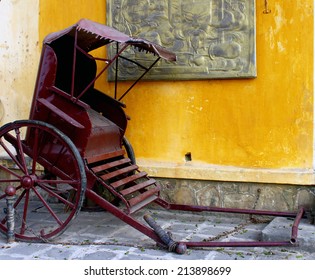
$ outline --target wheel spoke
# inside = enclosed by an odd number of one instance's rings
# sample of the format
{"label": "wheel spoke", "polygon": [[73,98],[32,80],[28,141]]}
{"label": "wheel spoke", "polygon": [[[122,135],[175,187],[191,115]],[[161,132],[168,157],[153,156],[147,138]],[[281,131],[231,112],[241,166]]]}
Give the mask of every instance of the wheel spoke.
{"label": "wheel spoke", "polygon": [[20,182],[20,179],[0,179],[0,183],[13,183]]}
{"label": "wheel spoke", "polygon": [[37,127],[35,130],[34,137],[35,139],[33,147],[33,156],[32,160],[33,158],[32,165],[32,174],[35,174],[36,170],[36,165],[39,153],[38,143],[39,143],[38,139],[39,137],[39,133],[38,135],[39,131]]}
{"label": "wheel spoke", "polygon": [[52,196],[56,197],[57,199],[65,204],[72,209],[74,208],[74,204],[72,203],[55,192],[56,190],[57,189],[51,190],[53,189],[49,186],[45,186],[44,184],[38,183],[38,186],[44,190]]}
{"label": "wheel spoke", "polygon": [[17,140],[18,150],[20,158],[21,158],[22,164],[25,174],[29,175],[28,174],[27,166],[23,150],[21,138],[21,134],[19,129],[17,128],[15,129]]}
{"label": "wheel spoke", "polygon": [[56,214],[53,210],[49,205],[38,191],[34,188],[33,189],[33,190],[38,197],[42,202],[43,204],[50,213],[52,216],[60,226],[64,223],[58,218]]}
{"label": "wheel spoke", "polygon": [[42,180],[37,180],[38,183],[56,184],[63,184],[76,185],[80,183],[74,180],[67,180],[57,179],[59,180],[53,179],[44,179]]}
{"label": "wheel spoke", "polygon": [[[14,204],[14,208],[16,208],[19,204],[22,199],[26,193],[27,189],[26,191],[25,188],[19,197]],[[23,186],[20,186],[15,189],[18,190]]]}
{"label": "wheel spoke", "polygon": [[[25,190],[26,195],[25,198],[23,211],[22,222],[20,232],[21,235],[25,234],[26,224],[27,215],[29,200],[29,196],[30,192],[29,190]],[[21,200],[22,194],[21,196],[15,205],[16,206],[18,205]]]}
{"label": "wheel spoke", "polygon": [[[3,142],[0,138],[0,144],[4,149],[6,152],[15,163],[23,172],[24,170],[24,169],[22,165],[20,163],[16,158],[16,156],[12,154],[12,153],[9,149]],[[14,137],[8,134],[7,133],[6,138],[10,139],[9,138],[11,139],[10,143]],[[17,140],[15,139],[12,141],[14,142]],[[3,166],[0,167],[4,168]],[[11,173],[10,170],[9,172]]]}
{"label": "wheel spoke", "polygon": [[1,220],[1,224],[5,224],[7,220],[7,216],[6,216]]}
{"label": "wheel spoke", "polygon": [[[9,169],[5,167],[0,165],[0,169],[1,169],[6,172],[20,179],[21,177],[21,176]],[[2,181],[1,179],[0,183]]]}

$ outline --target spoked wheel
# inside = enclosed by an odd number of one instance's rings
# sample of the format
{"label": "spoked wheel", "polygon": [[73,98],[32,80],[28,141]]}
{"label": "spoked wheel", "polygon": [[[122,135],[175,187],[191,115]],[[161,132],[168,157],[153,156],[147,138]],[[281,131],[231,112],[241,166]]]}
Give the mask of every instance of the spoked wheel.
{"label": "spoked wheel", "polygon": [[16,190],[16,196],[14,204],[15,214],[15,235],[16,239],[28,241],[47,241],[62,233],[77,214],[81,207],[86,186],[86,177],[83,160],[74,144],[67,136],[51,125],[39,121],[27,120],[10,123],[0,128],[0,154],[5,157],[10,165],[0,164],[1,173],[5,175],[0,180],[0,229],[3,233],[7,233],[6,202],[6,195],[4,191],[7,186],[14,186]]}

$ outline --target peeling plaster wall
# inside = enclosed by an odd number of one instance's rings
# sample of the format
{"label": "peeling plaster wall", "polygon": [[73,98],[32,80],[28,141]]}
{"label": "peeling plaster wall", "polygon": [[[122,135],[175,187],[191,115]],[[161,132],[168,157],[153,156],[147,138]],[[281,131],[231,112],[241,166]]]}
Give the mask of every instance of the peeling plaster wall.
{"label": "peeling plaster wall", "polygon": [[18,119],[23,119],[28,118],[36,78],[37,70],[40,54],[38,44],[38,18],[39,0],[2,0],[0,3],[0,57],[1,61],[0,66],[0,125]]}

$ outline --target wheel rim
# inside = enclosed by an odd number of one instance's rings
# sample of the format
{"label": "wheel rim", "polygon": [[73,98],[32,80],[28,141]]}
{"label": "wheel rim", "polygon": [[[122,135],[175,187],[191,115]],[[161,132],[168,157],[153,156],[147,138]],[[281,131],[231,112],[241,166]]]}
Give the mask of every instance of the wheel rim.
{"label": "wheel rim", "polygon": [[133,148],[128,139],[124,136],[122,139],[122,145],[126,152],[128,157],[131,161],[132,164],[136,164],[136,160],[135,155]]}
{"label": "wheel rim", "polygon": [[0,130],[0,154],[4,154],[13,164],[14,168],[0,164],[0,168],[5,178],[0,179],[0,231],[7,233],[6,200],[5,188],[10,185],[16,187],[16,194],[14,206],[15,212],[15,238],[32,241],[47,241],[62,233],[76,216],[81,207],[86,186],[86,179],[83,161],[77,149],[68,137],[51,125],[38,121],[18,121],[3,126]]}

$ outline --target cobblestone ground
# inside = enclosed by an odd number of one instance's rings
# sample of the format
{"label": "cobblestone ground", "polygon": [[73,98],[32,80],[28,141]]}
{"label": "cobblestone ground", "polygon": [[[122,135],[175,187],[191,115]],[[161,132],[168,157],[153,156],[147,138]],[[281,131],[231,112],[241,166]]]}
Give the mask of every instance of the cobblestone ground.
{"label": "cobblestone ground", "polygon": [[[306,221],[302,221],[299,228],[299,238],[301,238],[301,246],[277,247],[241,247],[189,248],[185,254],[179,255],[158,247],[155,242],[107,212],[81,212],[65,232],[52,243],[35,243],[21,242],[7,243],[4,235],[0,235],[0,259],[5,260],[39,259],[50,260],[131,260],[315,260],[315,225],[308,225]],[[285,220],[275,220],[259,217],[254,220],[245,215],[204,213],[200,214],[154,209],[148,209],[139,212],[136,216],[138,220],[143,221],[143,216],[147,211],[165,231],[170,231],[174,240],[191,241],[257,241],[263,238],[267,240],[275,238],[290,238],[290,227],[286,228]],[[289,226],[292,221],[287,221]]]}

